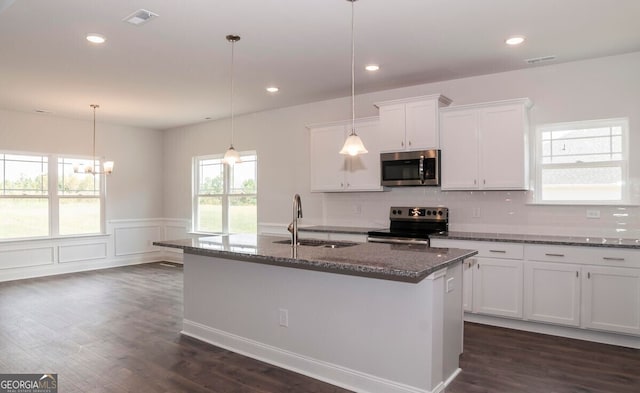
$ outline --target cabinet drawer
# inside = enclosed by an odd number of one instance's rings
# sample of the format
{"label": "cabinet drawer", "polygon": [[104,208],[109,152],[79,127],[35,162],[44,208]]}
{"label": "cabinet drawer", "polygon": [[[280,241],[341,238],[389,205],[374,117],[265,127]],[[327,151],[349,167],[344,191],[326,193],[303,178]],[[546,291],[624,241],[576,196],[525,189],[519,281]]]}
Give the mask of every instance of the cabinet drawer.
{"label": "cabinet drawer", "polygon": [[525,259],[535,261],[575,263],[586,262],[589,256],[588,250],[582,247],[556,246],[552,245],[525,245]]}
{"label": "cabinet drawer", "polygon": [[432,239],[431,242],[432,247],[441,247],[467,249],[478,251],[477,257],[486,257],[504,259],[523,259],[524,253],[524,245],[516,243],[505,243],[501,242],[481,241],[452,240],[446,239]]}
{"label": "cabinet drawer", "polygon": [[640,268],[640,250],[620,249],[601,247],[578,247],[564,246],[542,245],[527,245],[525,248],[525,259],[536,261],[585,264],[602,266],[623,267],[633,267]]}

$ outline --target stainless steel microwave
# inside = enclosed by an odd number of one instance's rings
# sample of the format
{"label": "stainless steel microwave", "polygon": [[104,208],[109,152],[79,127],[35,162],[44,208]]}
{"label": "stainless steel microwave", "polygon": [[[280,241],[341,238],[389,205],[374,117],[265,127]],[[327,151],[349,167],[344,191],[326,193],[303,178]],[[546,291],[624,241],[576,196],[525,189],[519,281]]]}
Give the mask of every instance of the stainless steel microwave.
{"label": "stainless steel microwave", "polygon": [[440,150],[423,150],[421,151],[413,151],[389,153],[380,153],[381,171],[381,186],[440,186]]}

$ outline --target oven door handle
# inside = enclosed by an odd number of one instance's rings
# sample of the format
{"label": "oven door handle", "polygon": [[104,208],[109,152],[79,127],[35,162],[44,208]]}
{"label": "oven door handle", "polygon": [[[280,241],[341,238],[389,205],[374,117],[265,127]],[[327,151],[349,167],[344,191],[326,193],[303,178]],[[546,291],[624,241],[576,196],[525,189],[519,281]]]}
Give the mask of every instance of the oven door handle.
{"label": "oven door handle", "polygon": [[422,155],[420,156],[419,165],[419,171],[420,183],[423,184],[425,183],[424,161],[424,156]]}
{"label": "oven door handle", "polygon": [[429,239],[416,239],[394,238],[367,237],[367,241],[373,243],[401,244],[414,244],[429,245]]}

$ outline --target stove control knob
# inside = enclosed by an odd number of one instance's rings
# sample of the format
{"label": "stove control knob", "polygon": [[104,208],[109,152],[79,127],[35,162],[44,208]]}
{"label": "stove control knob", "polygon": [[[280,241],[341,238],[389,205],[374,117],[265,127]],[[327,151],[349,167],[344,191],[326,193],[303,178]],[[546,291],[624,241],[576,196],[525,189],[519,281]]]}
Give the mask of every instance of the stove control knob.
{"label": "stove control knob", "polygon": [[436,216],[437,214],[435,210],[433,212],[432,210],[432,215]]}
{"label": "stove control knob", "polygon": [[438,211],[438,215],[441,216],[443,215],[443,212],[442,211]]}
{"label": "stove control knob", "polygon": [[397,214],[397,210],[393,209],[395,210],[392,210],[392,214],[395,215]]}
{"label": "stove control knob", "polygon": [[431,211],[427,211],[426,213],[428,216],[431,215]]}

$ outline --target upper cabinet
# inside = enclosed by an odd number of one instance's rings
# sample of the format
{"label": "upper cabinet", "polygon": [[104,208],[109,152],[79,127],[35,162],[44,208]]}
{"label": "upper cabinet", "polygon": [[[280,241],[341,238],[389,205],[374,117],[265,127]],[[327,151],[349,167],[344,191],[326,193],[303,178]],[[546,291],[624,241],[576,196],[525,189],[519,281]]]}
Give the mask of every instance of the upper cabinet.
{"label": "upper cabinet", "polygon": [[380,130],[378,117],[357,119],[355,124],[356,132],[362,139],[368,153],[354,157],[338,154],[351,130],[351,121],[338,122],[320,125],[310,125],[310,183],[312,192],[384,191],[380,181],[380,142],[379,138]]}
{"label": "upper cabinet", "polygon": [[380,152],[391,151],[434,149],[440,148],[439,132],[439,109],[450,104],[451,100],[443,95],[430,95],[405,99],[381,102],[374,104],[379,108],[380,124]]}
{"label": "upper cabinet", "polygon": [[440,112],[440,126],[442,190],[526,190],[529,186],[528,136],[529,132],[528,110],[532,104],[528,98],[444,108]]}

